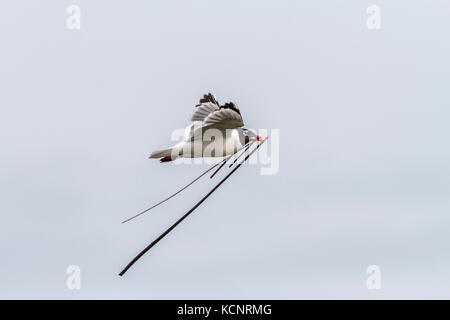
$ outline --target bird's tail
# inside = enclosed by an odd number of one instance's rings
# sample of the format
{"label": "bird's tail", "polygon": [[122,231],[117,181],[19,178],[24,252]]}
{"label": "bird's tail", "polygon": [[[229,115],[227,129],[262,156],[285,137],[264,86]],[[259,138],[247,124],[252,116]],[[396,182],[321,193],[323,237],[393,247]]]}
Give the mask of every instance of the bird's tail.
{"label": "bird's tail", "polygon": [[149,158],[156,158],[156,159],[160,158],[160,162],[166,162],[171,161],[176,159],[172,153],[173,152],[173,148],[167,148],[169,149],[159,150],[155,151],[150,154]]}
{"label": "bird's tail", "polygon": [[161,164],[163,162],[169,162],[174,160],[176,159],[171,156],[164,156],[166,157],[162,157],[160,160]]}
{"label": "bird's tail", "polygon": [[155,151],[150,154],[149,158],[160,158],[168,156],[170,156],[172,151],[172,148],[167,148],[169,149],[159,150]]}

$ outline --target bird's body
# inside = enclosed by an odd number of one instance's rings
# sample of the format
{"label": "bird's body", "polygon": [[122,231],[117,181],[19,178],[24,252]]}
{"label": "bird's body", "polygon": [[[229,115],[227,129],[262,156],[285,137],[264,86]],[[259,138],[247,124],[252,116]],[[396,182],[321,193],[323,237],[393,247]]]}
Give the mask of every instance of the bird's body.
{"label": "bird's body", "polygon": [[183,140],[170,148],[153,152],[149,158],[160,158],[161,163],[174,160],[180,157],[187,158],[210,157],[222,157],[236,153],[251,141],[259,141],[260,137],[250,130],[242,128],[244,124],[239,110],[235,104],[231,102],[221,106],[213,94],[209,93],[202,98],[199,104],[197,105],[191,118],[192,124],[186,127]]}

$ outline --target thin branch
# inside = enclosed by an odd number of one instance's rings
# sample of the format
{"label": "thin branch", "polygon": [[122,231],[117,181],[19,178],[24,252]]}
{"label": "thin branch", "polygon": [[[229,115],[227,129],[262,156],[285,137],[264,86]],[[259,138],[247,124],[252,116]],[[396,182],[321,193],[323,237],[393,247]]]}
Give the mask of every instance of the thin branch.
{"label": "thin branch", "polygon": [[[219,167],[210,177],[212,179],[218,172],[226,163],[225,161],[224,163],[222,163]],[[247,143],[247,144],[243,146],[248,148],[245,149],[247,150],[249,148],[250,144],[251,143]],[[229,157],[236,155],[240,150],[236,152]],[[237,160],[242,154],[242,153],[236,158]],[[228,162],[228,159],[227,160]]]}
{"label": "thin branch", "polygon": [[244,160],[240,163],[226,176],[207,194],[191,209],[163,233],[157,238],[152,242],[133,259],[119,274],[119,276],[123,276],[132,265],[138,260],[148,251],[169,233],[179,224],[186,218],[198,207],[216,190],[220,187],[220,185],[228,179],[247,159],[268,139],[266,137],[262,142],[257,145],[255,149],[254,149],[246,156]]}
{"label": "thin branch", "polygon": [[249,143],[247,147],[245,149],[239,156],[235,158],[233,162],[229,165],[229,168],[231,168],[237,161],[250,147],[253,143],[252,141],[251,143]]}
{"label": "thin branch", "polygon": [[202,177],[213,169],[218,165],[222,163],[222,165],[226,163],[227,160],[228,162],[229,157],[226,158],[220,161],[210,168],[208,169],[200,175],[185,186],[173,194],[161,201],[149,208],[142,211],[134,216],[131,217],[121,222],[125,223],[143,214],[160,205],[183,191]]}
{"label": "thin branch", "polygon": [[211,180],[218,172],[226,163],[227,162],[223,162],[219,167],[210,177]]}

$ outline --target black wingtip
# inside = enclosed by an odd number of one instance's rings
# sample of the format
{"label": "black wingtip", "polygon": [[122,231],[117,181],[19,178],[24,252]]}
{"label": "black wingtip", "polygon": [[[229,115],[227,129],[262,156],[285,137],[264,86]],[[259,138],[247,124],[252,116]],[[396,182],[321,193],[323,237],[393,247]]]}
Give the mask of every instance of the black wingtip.
{"label": "black wingtip", "polygon": [[208,103],[209,102],[217,105],[218,107],[219,105],[219,103],[216,98],[215,95],[210,92],[207,93],[209,94],[204,94],[203,98],[200,99],[199,104],[196,105],[197,107],[204,103]]}
{"label": "black wingtip", "polygon": [[160,163],[173,161],[172,157],[170,156],[166,156],[160,159]]}
{"label": "black wingtip", "polygon": [[236,112],[240,115],[241,115],[241,114],[237,106],[234,102],[228,102],[226,103],[222,106],[220,106],[220,109],[230,109]]}

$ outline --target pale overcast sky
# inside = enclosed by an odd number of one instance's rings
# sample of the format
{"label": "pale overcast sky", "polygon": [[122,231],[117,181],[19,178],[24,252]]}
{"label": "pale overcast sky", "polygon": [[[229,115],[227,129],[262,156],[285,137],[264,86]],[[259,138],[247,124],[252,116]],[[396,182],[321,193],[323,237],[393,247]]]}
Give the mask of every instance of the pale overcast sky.
{"label": "pale overcast sky", "polygon": [[[172,1],[4,0],[0,2],[0,153],[0,208],[3,218],[0,224],[0,298],[26,298],[251,299],[355,298],[362,299],[418,298],[450,298],[450,154],[449,141],[450,25],[448,1],[358,1]],[[280,168],[278,174],[262,176],[257,165],[243,167],[183,223],[146,255],[121,279],[117,274],[131,258],[188,210],[219,180],[208,178],[150,214],[122,226],[121,220],[160,200],[206,169],[206,165],[175,165],[147,159],[148,153],[170,145],[171,130],[188,125],[193,106],[209,90],[222,101],[236,101],[249,128],[280,129]],[[368,290],[366,268],[372,264],[381,267],[381,290]],[[67,6],[74,4],[81,8],[81,30],[66,28]],[[375,3],[381,10],[381,30],[368,30],[366,9]],[[68,265],[81,267],[81,290],[69,290],[66,286]]]}

